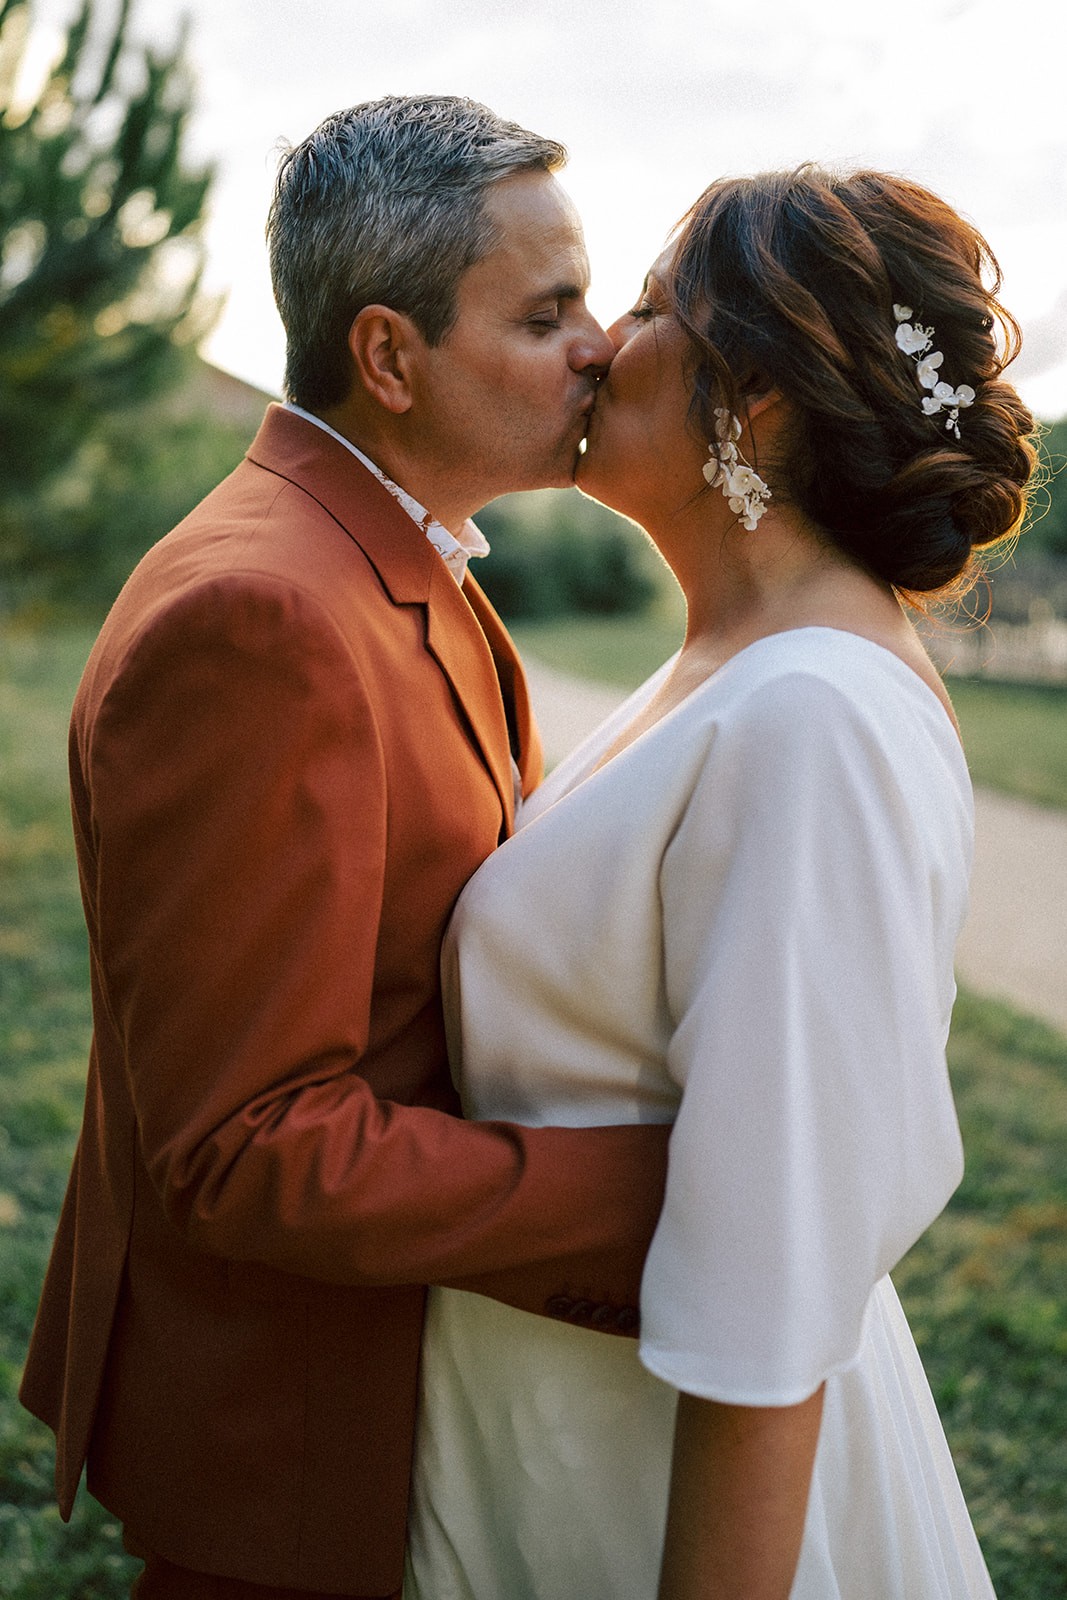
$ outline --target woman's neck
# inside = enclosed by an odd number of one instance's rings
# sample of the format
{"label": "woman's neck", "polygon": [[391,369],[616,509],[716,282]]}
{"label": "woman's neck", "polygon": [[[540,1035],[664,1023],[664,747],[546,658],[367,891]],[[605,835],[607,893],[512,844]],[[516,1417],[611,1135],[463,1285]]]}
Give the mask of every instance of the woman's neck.
{"label": "woman's neck", "polygon": [[686,635],[678,661],[652,715],[659,715],[746,646],[770,635],[806,627],[826,627],[860,635],[894,653],[926,682],[942,701],[951,720],[956,721],[947,691],[892,586],[864,571],[802,523],[778,512],[765,516],[751,534],[738,526],[704,534],[703,545],[691,538],[661,549],[685,594],[687,613]]}
{"label": "woman's neck", "polygon": [[686,600],[687,626],[683,652],[717,664],[759,637],[797,627],[823,625],[867,633],[876,638],[901,637],[910,630],[892,588],[860,569],[799,519],[777,511],[767,513],[752,533],[739,526],[690,529],[684,538],[676,526],[673,538],[656,542],[679,582]]}

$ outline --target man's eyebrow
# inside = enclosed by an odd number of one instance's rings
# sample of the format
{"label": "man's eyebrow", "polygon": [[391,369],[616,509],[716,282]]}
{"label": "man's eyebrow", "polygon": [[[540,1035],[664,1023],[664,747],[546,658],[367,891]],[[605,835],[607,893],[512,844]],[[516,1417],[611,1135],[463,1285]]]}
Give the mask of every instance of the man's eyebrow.
{"label": "man's eyebrow", "polygon": [[588,286],[574,281],[558,283],[531,294],[527,298],[527,304],[532,305],[539,304],[549,301],[571,302],[582,299],[586,294]]}

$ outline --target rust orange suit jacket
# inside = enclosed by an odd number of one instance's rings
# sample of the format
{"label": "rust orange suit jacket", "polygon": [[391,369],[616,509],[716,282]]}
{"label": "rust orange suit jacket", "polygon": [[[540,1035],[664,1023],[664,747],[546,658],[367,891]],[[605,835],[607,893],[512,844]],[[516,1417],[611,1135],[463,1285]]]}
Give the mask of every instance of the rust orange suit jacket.
{"label": "rust orange suit jacket", "polygon": [[268,1584],[383,1594],[400,1585],[424,1283],[458,1282],[538,1312],[557,1294],[608,1307],[632,1304],[661,1196],[665,1129],[529,1130],[460,1122],[446,1061],[437,975],[440,937],[459,888],[512,825],[507,699],[525,786],[536,781],[540,758],[520,668],[504,629],[469,577],[462,592],[420,531],[347,450],[305,420],[272,406],[245,462],[142,562],[116,603],[90,659],[75,703],[71,735],[73,815],[90,949],[94,1033],[84,1125],[24,1375],[23,1401],[57,1431],[57,1487],[66,1514],[87,1457],[90,1489],[150,1548],[179,1564]]}

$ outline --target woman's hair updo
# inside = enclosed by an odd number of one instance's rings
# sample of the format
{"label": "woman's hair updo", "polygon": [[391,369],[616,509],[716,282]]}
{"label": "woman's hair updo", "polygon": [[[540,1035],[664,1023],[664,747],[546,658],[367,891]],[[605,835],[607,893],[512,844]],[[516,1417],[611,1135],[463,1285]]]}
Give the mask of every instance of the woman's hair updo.
{"label": "woman's hair updo", "polygon": [[[869,170],[842,176],[808,165],[790,173],[773,173],[712,184],[682,221],[668,286],[673,310],[692,344],[692,418],[706,440],[715,439],[714,409],[723,405],[743,417],[745,397],[775,388],[793,412],[780,457],[758,466],[779,499],[791,501],[846,554],[902,591],[932,591],[946,586],[967,570],[973,548],[990,545],[1018,530],[1026,509],[1026,488],[1035,462],[1032,416],[1000,374],[1020,346],[1019,326],[996,302],[1000,271],[983,237],[944,202],[915,183]],[[974,402],[959,414],[959,441],[945,426],[945,413],[925,415],[915,361],[897,347],[894,305],[911,307],[914,322],[934,329],[934,345],[945,356],[940,378],[975,390]]]}

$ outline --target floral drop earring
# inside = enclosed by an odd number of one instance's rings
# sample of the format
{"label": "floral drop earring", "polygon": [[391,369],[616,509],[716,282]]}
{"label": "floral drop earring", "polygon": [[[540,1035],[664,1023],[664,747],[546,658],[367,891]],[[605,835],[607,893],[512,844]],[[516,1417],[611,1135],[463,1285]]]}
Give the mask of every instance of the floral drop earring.
{"label": "floral drop earring", "polygon": [[739,419],[725,408],[714,408],[716,441],[708,446],[712,459],[703,466],[703,475],[711,487],[721,487],[731,511],[742,519],[742,524],[747,531],[754,531],[766,508],[766,501],[771,498],[771,490],[759,475],[740,455],[736,441],[741,437],[742,428]]}

